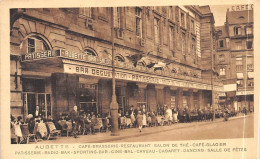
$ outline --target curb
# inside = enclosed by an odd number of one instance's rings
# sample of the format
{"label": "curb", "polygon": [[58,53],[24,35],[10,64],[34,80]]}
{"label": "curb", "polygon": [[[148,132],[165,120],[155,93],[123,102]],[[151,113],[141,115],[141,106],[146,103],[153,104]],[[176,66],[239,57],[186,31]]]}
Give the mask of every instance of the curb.
{"label": "curb", "polygon": [[[186,125],[175,128],[174,127],[169,129],[157,131],[150,132],[137,134],[126,136],[116,137],[111,139],[107,139],[95,141],[89,142],[90,143],[100,143],[111,142],[124,139],[136,137],[147,136],[145,135],[160,133],[169,131],[176,130],[184,128],[188,128],[192,127],[196,125],[207,125],[215,123],[226,122],[223,120],[221,120],[222,118],[220,120],[208,122],[203,123],[203,122],[195,124],[190,125]],[[230,120],[236,120],[242,118],[246,118],[252,115],[246,115],[248,116],[244,116],[232,117],[228,119]]]}

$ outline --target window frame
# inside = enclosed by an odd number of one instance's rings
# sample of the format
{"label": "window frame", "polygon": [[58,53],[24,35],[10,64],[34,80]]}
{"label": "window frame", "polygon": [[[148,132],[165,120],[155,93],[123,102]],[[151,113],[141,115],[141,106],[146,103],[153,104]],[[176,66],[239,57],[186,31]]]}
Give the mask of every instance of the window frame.
{"label": "window frame", "polygon": [[[160,44],[161,40],[160,42],[161,35],[160,37],[160,19],[156,17],[154,17],[154,26],[153,24],[154,28],[154,40],[156,44]],[[156,25],[155,23],[156,21]]]}
{"label": "window frame", "polygon": [[[143,31],[142,22],[142,13],[143,13],[141,8],[140,7],[136,7],[135,10],[135,16],[136,30],[136,36],[137,36],[142,38],[143,36],[143,32],[142,29]],[[139,22],[139,25],[138,25],[137,26],[137,22]],[[139,26],[139,28],[137,27]]]}

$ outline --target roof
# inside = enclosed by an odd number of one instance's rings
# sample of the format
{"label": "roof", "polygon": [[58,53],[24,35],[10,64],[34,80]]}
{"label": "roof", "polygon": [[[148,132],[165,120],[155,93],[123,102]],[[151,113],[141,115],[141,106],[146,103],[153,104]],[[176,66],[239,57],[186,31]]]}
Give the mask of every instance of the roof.
{"label": "roof", "polygon": [[209,5],[205,5],[207,6],[199,6],[199,9],[202,14],[207,14],[211,13],[211,11]]}
{"label": "roof", "polygon": [[248,23],[252,23],[253,21],[253,10],[245,10],[243,11],[229,11],[226,13],[227,19],[227,23],[230,24],[237,24]]}
{"label": "roof", "polygon": [[217,26],[216,25],[215,30],[217,33],[220,29],[222,33],[223,34],[219,35],[219,39],[220,38],[228,37],[228,31],[225,29],[228,29],[224,26]]}

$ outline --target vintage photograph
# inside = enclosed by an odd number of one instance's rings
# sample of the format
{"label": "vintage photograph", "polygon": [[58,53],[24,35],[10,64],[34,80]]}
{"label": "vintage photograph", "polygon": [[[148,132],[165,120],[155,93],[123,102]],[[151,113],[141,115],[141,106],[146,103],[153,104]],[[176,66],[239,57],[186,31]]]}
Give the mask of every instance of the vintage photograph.
{"label": "vintage photograph", "polygon": [[52,144],[145,142],[195,140],[254,138],[254,25],[253,4],[240,4],[236,5],[194,5],[148,6],[98,7],[64,8],[10,8],[10,139],[10,144]]}

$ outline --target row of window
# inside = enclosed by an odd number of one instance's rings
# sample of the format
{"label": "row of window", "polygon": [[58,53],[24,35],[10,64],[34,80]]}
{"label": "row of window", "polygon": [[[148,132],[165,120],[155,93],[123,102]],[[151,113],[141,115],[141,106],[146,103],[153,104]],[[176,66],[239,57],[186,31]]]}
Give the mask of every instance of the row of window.
{"label": "row of window", "polygon": [[[44,41],[37,37],[31,37],[29,38],[28,38],[26,42],[27,42],[27,45],[28,53],[39,52],[46,50],[48,50],[50,49],[46,44]],[[88,48],[84,50],[85,53],[92,56],[97,56],[96,52],[93,50]],[[115,57],[115,61],[120,62],[125,62],[125,61],[124,57],[120,55],[116,55]],[[146,67],[146,64],[143,62],[138,62],[137,65],[140,66]],[[171,72],[173,73],[177,73],[177,71],[176,69],[172,69]],[[43,48],[36,48],[36,44],[37,44]],[[188,75],[188,73],[184,72],[183,75]],[[198,77],[195,73],[193,76],[194,77]],[[158,70],[163,70],[159,68],[160,69],[155,69],[155,71]]]}
{"label": "row of window", "polygon": [[[229,40],[228,38],[224,40],[222,39],[218,41],[218,46],[219,48],[223,48],[225,47],[229,48]],[[243,48],[242,41],[238,41],[233,45],[235,45],[234,48],[236,50],[242,50]],[[246,41],[246,49],[253,49],[253,42],[251,39],[250,41]]]}
{"label": "row of window", "polygon": [[[160,29],[162,24],[163,26],[162,32],[163,31],[169,33],[170,41],[170,46],[175,46],[173,45],[174,41],[174,30],[175,30],[174,26],[169,26],[168,32],[166,28],[165,27],[166,22],[161,19],[157,17],[154,17],[153,22],[153,28],[154,40],[156,44],[161,44],[161,36],[162,34]],[[143,19],[144,14],[142,9],[136,6],[135,11],[135,30],[136,36],[140,37],[141,39],[143,36]],[[119,7],[115,7],[114,9],[113,7],[114,23],[114,27],[121,29],[123,25],[122,26],[123,21],[120,19],[124,18],[122,16],[122,9],[124,8]],[[91,8],[80,8],[80,10],[79,14],[88,17],[93,17],[93,9]],[[186,13],[181,10],[180,13],[180,26],[186,28]],[[190,29],[194,34],[195,32],[195,22],[196,21],[191,18],[190,23]],[[173,19],[174,11],[173,12],[173,7],[168,7],[169,9],[169,19]],[[195,40],[193,37],[192,42],[193,43],[191,46],[192,50],[192,54],[196,55],[195,54]],[[182,43],[182,52],[184,55],[185,47],[185,43]],[[182,42],[185,42],[185,33],[182,33]],[[169,34],[163,33],[167,36]],[[93,28],[93,26],[90,27]]]}
{"label": "row of window", "polygon": [[[234,36],[238,36],[242,35],[242,27],[241,26],[237,26],[233,28]],[[245,36],[246,35],[248,35],[253,34],[253,30],[252,26],[246,26],[244,29]]]}
{"label": "row of window", "polygon": [[[239,36],[243,35],[242,31],[243,31],[241,26],[236,26],[234,27],[233,28],[233,35],[235,36]],[[253,34],[253,27],[251,26],[245,26],[244,29],[244,33],[245,35],[249,35]],[[222,30],[218,30],[218,35],[221,36],[222,34]]]}

